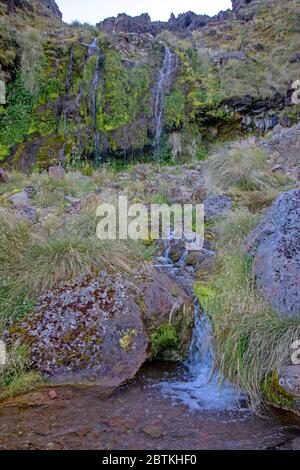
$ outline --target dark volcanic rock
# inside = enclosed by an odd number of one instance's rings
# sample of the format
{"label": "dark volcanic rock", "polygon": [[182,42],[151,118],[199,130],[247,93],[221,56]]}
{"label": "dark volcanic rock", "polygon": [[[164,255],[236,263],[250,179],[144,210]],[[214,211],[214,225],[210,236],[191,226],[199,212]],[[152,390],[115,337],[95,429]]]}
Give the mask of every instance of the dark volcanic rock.
{"label": "dark volcanic rock", "polygon": [[55,1],[56,0],[41,0],[41,2],[52,14],[58,18],[62,19],[62,13],[61,13],[57,4]]}
{"label": "dark volcanic rock", "polygon": [[247,21],[251,20],[254,16],[256,12],[256,5],[262,0],[232,0],[232,5],[234,14],[240,19],[246,21]]}
{"label": "dark volcanic rock", "polygon": [[280,195],[267,211],[258,227],[250,234],[246,243],[246,251],[254,256],[253,271],[257,284],[261,288],[274,309],[283,317],[295,317],[300,314],[300,198],[300,190],[298,189]]}
{"label": "dark volcanic rock", "polygon": [[97,28],[108,33],[117,33],[121,32],[142,34],[143,33],[149,33],[155,35],[166,29],[167,30],[178,32],[193,31],[204,27],[209,22],[213,19],[207,15],[198,15],[192,12],[186,12],[176,17],[172,14],[168,22],[164,22],[158,21],[152,22],[150,16],[146,13],[139,16],[132,17],[124,13],[120,14],[116,17],[107,18],[104,21],[97,24]]}
{"label": "dark volcanic rock", "polygon": [[146,33],[153,33],[153,28],[150,16],[146,13],[139,15],[141,16],[132,17],[124,13],[122,13],[115,17],[108,18],[96,25],[98,28],[108,33],[116,33],[120,32],[133,33],[139,33],[137,34]]}

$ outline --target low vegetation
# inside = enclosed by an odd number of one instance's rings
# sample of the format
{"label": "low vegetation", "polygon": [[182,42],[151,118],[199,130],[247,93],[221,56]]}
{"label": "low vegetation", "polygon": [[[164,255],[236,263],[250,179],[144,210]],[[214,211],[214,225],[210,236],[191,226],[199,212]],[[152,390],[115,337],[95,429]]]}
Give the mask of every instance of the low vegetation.
{"label": "low vegetation", "polygon": [[228,147],[224,147],[219,151],[213,153],[208,160],[207,164],[206,183],[209,191],[213,193],[222,193],[234,188],[244,191],[264,191],[281,187],[289,181],[283,174],[273,173],[271,169],[272,165],[268,159],[268,155],[250,139],[232,144]]}

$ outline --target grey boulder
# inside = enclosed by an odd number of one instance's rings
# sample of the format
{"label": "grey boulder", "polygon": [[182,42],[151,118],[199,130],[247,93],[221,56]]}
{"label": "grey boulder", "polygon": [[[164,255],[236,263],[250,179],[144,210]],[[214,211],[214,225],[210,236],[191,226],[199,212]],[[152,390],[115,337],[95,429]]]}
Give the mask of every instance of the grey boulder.
{"label": "grey boulder", "polygon": [[253,273],[257,284],[263,291],[266,297],[270,302],[274,310],[282,317],[300,318],[300,198],[300,189],[296,189],[291,191],[284,193],[278,197],[267,211],[258,227],[251,233],[246,242],[246,252],[253,256]]}

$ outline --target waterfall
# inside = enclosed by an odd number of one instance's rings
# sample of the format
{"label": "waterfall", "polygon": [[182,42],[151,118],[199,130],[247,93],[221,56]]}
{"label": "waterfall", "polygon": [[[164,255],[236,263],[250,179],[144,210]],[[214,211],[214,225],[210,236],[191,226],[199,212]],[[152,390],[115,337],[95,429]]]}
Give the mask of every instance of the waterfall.
{"label": "waterfall", "polygon": [[157,86],[155,104],[155,123],[156,127],[155,140],[155,145],[157,153],[159,152],[160,144],[161,137],[163,128],[163,120],[164,108],[165,94],[166,88],[170,81],[171,76],[174,68],[174,56],[168,47],[165,47],[165,55],[163,65],[159,73],[159,78]]}
{"label": "waterfall", "polygon": [[97,95],[100,78],[101,67],[100,66],[100,50],[97,44],[97,38],[94,38],[93,42],[88,46],[88,52],[89,56],[95,55],[97,58],[97,62],[94,70],[93,75],[90,94],[91,94],[91,115],[93,124],[94,138],[95,159],[98,161],[100,158],[100,135],[99,131],[97,127]]}
{"label": "waterfall", "polygon": [[[213,411],[235,411],[242,408],[241,403],[246,398],[242,393],[221,377],[219,371],[215,370],[214,363],[214,354],[213,333],[211,323],[209,317],[205,313],[201,312],[199,302],[195,302],[194,325],[192,341],[190,346],[188,358],[185,363],[186,373],[184,377],[174,381],[164,382],[159,385],[164,396],[183,403],[192,410]],[[165,251],[162,257],[157,258],[158,267],[176,280],[185,259],[187,252],[183,254],[179,262],[174,264],[169,257],[170,246]],[[187,288],[191,288],[194,281],[194,275],[192,272],[189,277],[185,276],[188,281]]]}
{"label": "waterfall", "polygon": [[189,356],[185,364],[187,372],[185,379],[172,382],[164,382],[160,385],[163,396],[171,398],[172,400],[182,402],[192,410],[205,411],[230,411],[245,410],[240,403],[246,398],[240,391],[224,380],[221,381],[220,374],[214,370],[214,354],[212,328],[210,321],[207,315],[200,313],[200,308],[196,304],[195,311],[195,323],[192,342],[190,347]]}

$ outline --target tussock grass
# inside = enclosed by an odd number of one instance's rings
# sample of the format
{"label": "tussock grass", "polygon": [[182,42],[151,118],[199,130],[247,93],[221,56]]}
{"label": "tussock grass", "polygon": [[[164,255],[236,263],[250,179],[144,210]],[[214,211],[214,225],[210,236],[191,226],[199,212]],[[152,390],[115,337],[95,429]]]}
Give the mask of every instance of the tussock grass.
{"label": "tussock grass", "polygon": [[208,189],[211,193],[218,193],[226,191],[232,188],[238,188],[245,191],[253,191],[266,190],[279,187],[285,183],[287,185],[288,179],[279,174],[275,174],[271,170],[267,154],[250,139],[242,142],[237,142],[227,149],[226,147],[210,156],[207,161],[206,182]]}
{"label": "tussock grass", "polygon": [[0,366],[0,399],[8,398],[21,393],[24,393],[30,389],[35,385],[42,382],[42,376],[38,373],[30,370],[31,363],[29,357],[29,351],[27,347],[23,345],[22,346],[15,344],[10,349],[7,356],[7,363],[1,368]]}
{"label": "tussock grass", "polygon": [[62,179],[51,178],[45,173],[41,175],[37,174],[32,176],[31,181],[36,190],[36,193],[33,200],[36,205],[40,207],[48,207],[63,203],[65,196],[77,198],[80,198],[92,192],[96,187],[96,185],[92,179],[85,177],[79,173],[75,172],[66,174]]}
{"label": "tussock grass", "polygon": [[[209,296],[208,312],[212,319],[214,330],[216,349],[216,361],[223,375],[231,381],[249,393],[253,407],[257,409],[265,403],[271,375],[281,366],[290,363],[291,343],[300,337],[300,325],[296,320],[282,319],[273,311],[261,292],[257,290],[252,276],[251,261],[243,251],[243,242],[245,237],[257,222],[258,216],[244,209],[240,209],[231,215],[219,225],[220,240],[219,245],[217,268],[208,290],[214,294]],[[280,396],[280,392],[276,396],[277,404],[284,406],[287,402],[287,397]]]}

